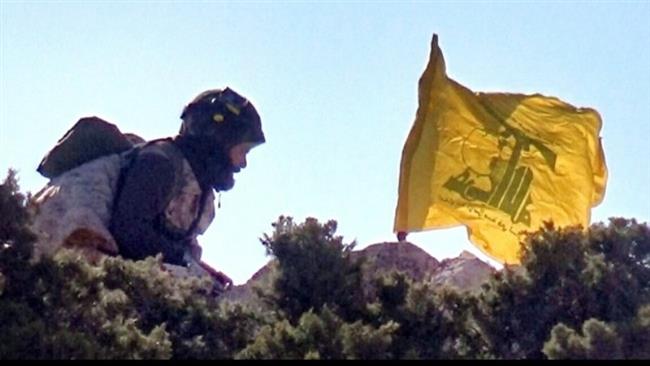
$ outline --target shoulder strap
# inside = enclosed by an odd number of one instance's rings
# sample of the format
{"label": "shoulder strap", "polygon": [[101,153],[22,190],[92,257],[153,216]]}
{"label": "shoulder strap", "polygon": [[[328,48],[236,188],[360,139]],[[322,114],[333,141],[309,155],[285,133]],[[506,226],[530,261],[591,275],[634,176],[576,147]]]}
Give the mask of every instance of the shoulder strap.
{"label": "shoulder strap", "polygon": [[[113,207],[114,207],[121,195],[123,188],[126,174],[134,164],[136,158],[142,149],[149,146],[159,142],[167,140],[172,140],[167,138],[161,138],[142,143],[136,144],[135,146],[123,153],[121,165],[113,199]],[[174,168],[177,172],[177,167],[174,162]],[[172,159],[173,161],[177,159]]]}
{"label": "shoulder strap", "polygon": [[[190,237],[195,231],[198,226],[203,215],[207,198],[211,188],[205,188],[198,179],[196,172],[193,171],[201,192],[199,200],[199,206],[197,214],[190,225],[184,236],[186,238]],[[183,168],[183,161],[187,160],[181,149],[175,144],[173,139],[168,139],[168,143],[163,146],[173,157],[176,171],[181,172]],[[190,163],[190,167],[193,169]]]}
{"label": "shoulder strap", "polygon": [[[152,140],[135,146],[124,154],[120,172],[116,187],[113,204],[116,204],[122,192],[125,178],[127,174],[141,150],[151,145],[163,142],[160,146],[162,150],[166,152],[172,163],[177,177],[179,177],[183,169],[183,161],[184,157],[181,151],[176,147],[171,138],[163,138]],[[201,186],[201,194],[199,202],[199,209],[197,215],[193,220],[189,228],[186,232],[173,239],[180,240],[190,237],[197,227],[203,215],[205,205],[209,192]]]}

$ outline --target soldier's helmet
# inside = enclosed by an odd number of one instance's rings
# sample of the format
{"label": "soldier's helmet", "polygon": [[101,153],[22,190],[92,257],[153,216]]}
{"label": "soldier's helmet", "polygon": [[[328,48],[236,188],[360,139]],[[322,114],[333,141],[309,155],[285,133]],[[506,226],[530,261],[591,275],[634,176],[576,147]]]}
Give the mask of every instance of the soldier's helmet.
{"label": "soldier's helmet", "polygon": [[201,93],[184,108],[181,115],[182,123],[179,134],[183,136],[189,136],[208,143],[212,143],[223,148],[228,148],[243,142],[258,144],[265,143],[265,137],[262,129],[260,116],[251,102],[227,86],[225,89],[212,89]]}

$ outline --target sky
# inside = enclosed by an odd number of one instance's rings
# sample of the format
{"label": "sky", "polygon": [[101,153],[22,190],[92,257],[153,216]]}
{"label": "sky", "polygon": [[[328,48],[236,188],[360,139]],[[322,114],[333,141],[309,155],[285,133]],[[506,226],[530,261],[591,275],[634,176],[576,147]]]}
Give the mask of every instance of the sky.
{"label": "sky", "polygon": [[[250,99],[261,116],[267,142],[249,153],[247,168],[237,175],[235,188],[221,195],[221,205],[209,230],[199,238],[205,261],[230,276],[236,284],[244,283],[270,259],[258,238],[272,233],[271,224],[281,215],[292,216],[298,223],[311,216],[321,221],[336,220],[345,243],[357,241],[357,248],[392,240],[401,153],[417,109],[417,82],[427,64],[431,37],[437,33],[450,77],[474,91],[552,95],[576,106],[596,108],[603,120],[601,136],[610,177],[603,202],[592,210],[592,222],[607,221],[609,217],[629,217],[645,223],[650,216],[650,142],[650,1],[642,1],[238,1],[0,1],[0,172],[4,177],[9,167],[17,170],[21,190],[35,193],[48,182],[35,171],[42,157],[80,117],[96,115],[146,139],[174,136],[179,130],[181,108],[202,90],[228,86]],[[465,227],[409,234],[409,240],[440,260],[455,256],[465,250],[489,260],[467,240]]]}

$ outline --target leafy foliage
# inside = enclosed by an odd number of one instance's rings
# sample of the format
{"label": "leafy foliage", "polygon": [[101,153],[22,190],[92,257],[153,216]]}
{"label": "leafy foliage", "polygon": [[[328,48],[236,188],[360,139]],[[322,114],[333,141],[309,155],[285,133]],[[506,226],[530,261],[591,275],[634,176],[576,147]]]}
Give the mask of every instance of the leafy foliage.
{"label": "leafy foliage", "polygon": [[196,278],[177,279],[166,272],[159,256],[136,262],[108,256],[95,265],[85,261],[80,253],[68,250],[36,262],[30,261],[34,236],[29,230],[29,216],[25,208],[28,197],[20,193],[14,171],[10,171],[0,191],[0,359],[110,359],[114,358],[239,359],[513,359],[650,359],[650,228],[631,219],[613,218],[608,224],[596,223],[586,230],[578,227],[557,229],[550,223],[524,241],[522,265],[498,271],[478,293],[456,291],[425,282],[415,282],[404,273],[394,272],[376,278],[371,292],[363,288],[363,263],[349,256],[356,243],[345,244],[336,233],[336,221],[321,223],[311,217],[298,225],[291,217],[281,217],[273,225],[273,232],[260,240],[275,262],[270,284],[258,292],[266,307],[249,308],[211,297],[208,283]]}
{"label": "leafy foliage", "polygon": [[273,236],[265,236],[262,242],[279,263],[273,286],[261,295],[280,316],[275,322],[264,327],[258,335],[257,340],[237,356],[244,358],[326,358],[330,359],[353,358],[381,359],[386,358],[433,358],[470,357],[470,351],[478,347],[473,339],[478,333],[464,334],[471,299],[451,291],[440,292],[431,284],[414,284],[402,273],[393,273],[376,279],[376,297],[368,298],[362,287],[362,263],[349,259],[350,245],[343,245],[340,237],[335,236],[336,224],[332,221],[322,225],[315,219],[309,217],[302,225],[295,225],[291,217],[279,217]]}
{"label": "leafy foliage", "polygon": [[400,325],[391,348],[391,351],[395,358],[417,359],[437,359],[476,358],[484,347],[470,317],[475,298],[448,288],[440,288],[430,283],[413,283],[404,274],[395,273],[377,280],[377,286],[379,295],[377,301],[369,307],[371,311],[369,321],[393,322]]}
{"label": "leafy foliage", "polygon": [[97,267],[86,262],[80,254],[72,251],[64,251],[52,258],[45,258],[35,263],[29,262],[34,238],[27,228],[28,218],[25,212],[25,197],[19,193],[14,175],[11,171],[8,178],[0,187],[0,217],[16,219],[1,221],[2,245],[0,252],[0,271],[2,278],[0,297],[0,359],[41,359],[176,358],[228,358],[251,341],[256,318],[239,307],[220,306],[209,294],[209,284],[195,279],[176,279],[163,269],[160,256],[136,262],[115,258],[104,258]]}
{"label": "leafy foliage", "polygon": [[362,292],[361,282],[362,278],[361,263],[351,259],[349,255],[356,243],[344,244],[342,238],[335,235],[337,223],[333,220],[321,225],[315,218],[309,218],[302,224],[296,224],[291,217],[281,216],[276,223],[272,224],[274,231],[271,236],[265,234],[261,241],[268,253],[278,260],[278,271],[271,290],[262,294],[263,299],[290,321],[294,323],[306,312],[313,310],[317,312],[326,304],[339,313],[347,320],[351,320],[358,316],[363,306],[360,296]]}
{"label": "leafy foliage", "polygon": [[[544,358],[544,342],[551,337],[551,332],[556,325],[561,324],[566,328],[557,328],[554,334],[556,340],[569,338],[568,328],[577,329],[582,327],[586,337],[595,332],[603,336],[609,333],[609,323],[626,323],[632,320],[642,306],[650,303],[650,232],[647,225],[640,225],[633,220],[611,219],[610,225],[598,224],[592,225],[586,233],[579,227],[557,229],[551,224],[530,236],[525,244],[522,268],[508,269],[498,274],[479,296],[479,301],[474,313],[491,353],[496,357],[517,359],[522,358]],[[635,352],[621,351],[621,357],[635,357]],[[650,349],[650,343],[644,343],[643,348]],[[611,353],[610,357],[617,357],[618,353]],[[592,354],[599,357],[604,354]]]}
{"label": "leafy foliage", "polygon": [[390,347],[394,332],[399,326],[391,321],[377,328],[359,321],[350,323],[343,320],[332,311],[325,304],[318,315],[310,310],[302,315],[297,325],[293,326],[285,319],[264,327],[260,331],[255,341],[236,356],[243,359],[373,359],[384,359],[390,357]]}

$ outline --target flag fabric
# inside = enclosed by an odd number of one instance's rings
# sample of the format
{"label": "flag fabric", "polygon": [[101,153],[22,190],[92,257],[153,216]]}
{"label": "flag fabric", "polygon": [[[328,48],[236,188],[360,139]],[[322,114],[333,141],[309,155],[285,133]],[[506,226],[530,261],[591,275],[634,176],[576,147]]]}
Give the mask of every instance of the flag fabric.
{"label": "flag fabric", "polygon": [[591,208],[603,200],[607,178],[607,170],[600,138],[601,118],[594,109],[575,107],[553,97],[505,93],[476,93],[447,77],[442,53],[434,34],[429,62],[419,82],[419,104],[415,120],[402,152],[398,197],[394,228],[394,232],[410,232],[465,225],[471,242],[496,260],[510,264],[519,263],[520,242],[525,233],[539,229],[545,221],[552,221],[557,227],[579,224],[589,226]]}

